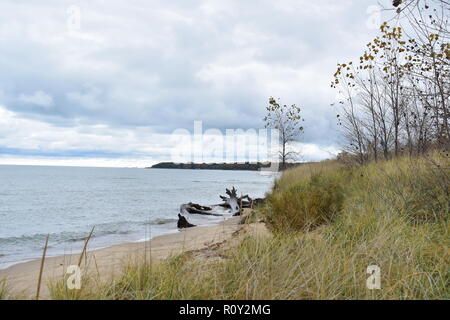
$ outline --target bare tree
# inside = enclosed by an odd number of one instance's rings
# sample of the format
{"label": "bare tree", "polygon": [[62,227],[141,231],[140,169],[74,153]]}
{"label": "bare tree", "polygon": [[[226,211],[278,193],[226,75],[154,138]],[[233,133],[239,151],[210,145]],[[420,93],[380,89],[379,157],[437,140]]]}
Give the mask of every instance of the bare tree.
{"label": "bare tree", "polygon": [[408,71],[413,81],[414,87],[426,112],[433,113],[433,140],[442,148],[450,148],[450,111],[449,107],[450,83],[450,32],[449,28],[450,8],[450,1],[442,0],[406,0],[402,1],[394,1],[393,5],[397,8],[397,20],[408,21],[410,39],[405,47],[411,56]]}
{"label": "bare tree", "polygon": [[432,149],[448,150],[450,146],[449,118],[450,88],[450,34],[448,28],[448,16],[450,12],[450,2],[439,0],[410,0],[392,2],[396,8],[395,24],[393,28],[386,22],[380,26],[380,35],[368,44],[358,64],[352,62],[339,64],[331,87],[337,88],[344,97],[337,103],[340,107],[338,118],[344,132],[343,136],[347,144],[344,150],[351,154],[361,163],[371,160],[377,161],[382,153],[386,160],[406,152],[411,156],[415,154],[423,154]]}
{"label": "bare tree", "polygon": [[279,154],[282,164],[281,168],[282,170],[286,169],[286,162],[295,158],[299,153],[289,148],[291,143],[298,140],[305,129],[301,124],[304,120],[301,114],[301,109],[294,104],[289,106],[280,104],[277,100],[272,97],[269,100],[269,104],[266,108],[268,114],[264,117],[265,127],[267,128],[278,129],[280,136],[281,150]]}

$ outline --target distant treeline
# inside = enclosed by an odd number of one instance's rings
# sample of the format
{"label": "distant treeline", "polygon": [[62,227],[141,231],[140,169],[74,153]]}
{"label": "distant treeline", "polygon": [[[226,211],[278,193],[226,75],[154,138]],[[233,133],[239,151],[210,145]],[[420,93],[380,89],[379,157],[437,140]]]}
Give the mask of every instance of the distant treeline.
{"label": "distant treeline", "polygon": [[[263,163],[227,163],[179,163],[167,162],[164,162],[153,165],[151,168],[166,169],[189,169],[212,170],[234,170],[257,171],[263,168],[269,168],[272,164],[267,162]],[[287,168],[291,168],[300,165],[300,163],[286,163]]]}

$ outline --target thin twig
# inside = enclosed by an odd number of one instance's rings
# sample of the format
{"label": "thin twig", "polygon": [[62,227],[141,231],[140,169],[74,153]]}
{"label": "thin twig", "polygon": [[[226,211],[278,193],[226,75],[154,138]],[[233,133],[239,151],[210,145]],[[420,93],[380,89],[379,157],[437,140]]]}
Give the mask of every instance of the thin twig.
{"label": "thin twig", "polygon": [[243,212],[242,203],[242,193],[241,195],[240,204],[239,210],[239,214],[241,217]]}

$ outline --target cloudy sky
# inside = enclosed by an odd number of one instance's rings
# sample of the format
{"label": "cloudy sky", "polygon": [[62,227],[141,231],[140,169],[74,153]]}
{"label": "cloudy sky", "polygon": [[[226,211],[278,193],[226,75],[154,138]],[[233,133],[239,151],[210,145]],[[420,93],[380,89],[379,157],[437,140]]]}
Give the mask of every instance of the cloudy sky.
{"label": "cloudy sky", "polygon": [[377,0],[260,0],[256,1],[214,0],[130,0],[126,1],[106,0],[75,1],[53,0],[30,1],[20,0],[1,0],[0,6],[0,164],[43,164],[121,166],[145,166],[163,160],[170,160],[174,150],[186,146],[180,136],[172,133],[178,129],[193,131],[195,121],[202,121],[204,130],[214,128],[224,133],[226,129],[258,129],[263,127],[262,119],[269,96],[279,97],[283,103],[302,106],[306,127],[302,142],[302,154],[305,160],[318,160],[331,157],[339,149],[336,113],[330,105],[337,94],[329,87],[337,63],[358,57],[366,45],[377,33],[376,26],[386,14],[377,12]]}

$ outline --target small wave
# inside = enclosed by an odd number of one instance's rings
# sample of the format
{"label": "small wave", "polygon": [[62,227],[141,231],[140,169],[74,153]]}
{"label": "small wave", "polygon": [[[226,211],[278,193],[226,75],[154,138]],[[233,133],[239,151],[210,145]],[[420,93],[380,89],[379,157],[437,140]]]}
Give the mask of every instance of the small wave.
{"label": "small wave", "polygon": [[[146,225],[161,225],[176,222],[178,219],[168,218],[160,218],[146,221],[132,221],[126,220],[100,224],[95,225],[93,236],[93,238],[111,235],[126,235],[132,233]],[[85,231],[69,232],[50,233],[50,242],[49,246],[53,244],[59,244],[65,242],[77,242],[84,241],[89,234],[92,226],[85,226],[86,230]],[[11,237],[0,238],[0,244],[13,245],[31,243],[35,246],[41,246],[45,241],[47,234],[45,233],[37,233],[33,234]]]}
{"label": "small wave", "polygon": [[67,239],[68,242],[78,242],[83,241],[85,240],[87,236],[82,237],[74,238]]}
{"label": "small wave", "polygon": [[169,219],[156,219],[145,222],[144,225],[160,225],[169,223],[179,221],[176,219],[171,219],[167,218]]}
{"label": "small wave", "polygon": [[16,237],[12,237],[0,238],[0,243],[5,244],[14,244],[22,242],[30,241],[34,241],[38,242],[42,240],[45,241],[47,234],[34,234],[32,235],[25,235]]}
{"label": "small wave", "polygon": [[[204,183],[202,184],[211,183],[224,183],[224,181],[222,180],[194,180],[191,182],[196,183]],[[236,182],[238,182],[237,179]],[[231,181],[226,181],[229,182]],[[232,180],[231,182],[233,182]]]}
{"label": "small wave", "polygon": [[[123,235],[130,234],[134,231],[130,230],[116,231],[115,230],[100,232],[101,233],[96,233],[94,229],[94,232],[93,237],[100,236],[110,235],[112,234],[119,235]],[[85,232],[84,235],[85,236],[74,238],[69,239],[66,241],[71,242],[77,242],[84,241],[87,237],[88,236]]]}

